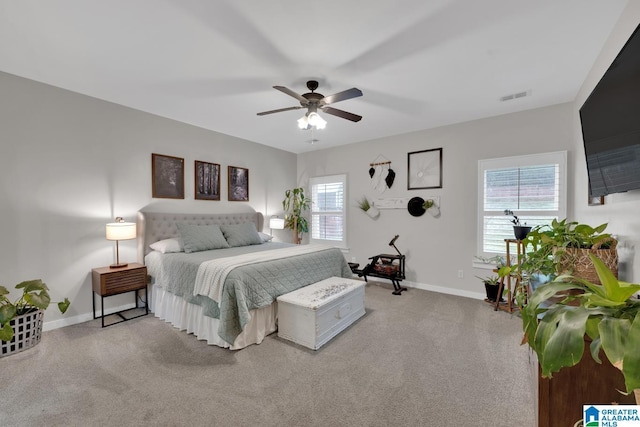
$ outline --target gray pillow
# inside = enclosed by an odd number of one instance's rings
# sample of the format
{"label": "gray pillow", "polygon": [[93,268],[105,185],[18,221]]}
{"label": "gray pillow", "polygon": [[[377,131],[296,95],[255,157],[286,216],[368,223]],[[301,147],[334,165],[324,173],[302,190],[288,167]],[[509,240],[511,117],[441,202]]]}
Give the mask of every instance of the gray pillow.
{"label": "gray pillow", "polygon": [[258,244],[262,244],[263,241],[258,232],[254,223],[247,222],[242,224],[232,225],[222,225],[221,228],[223,234],[230,247],[246,246]]}
{"label": "gray pillow", "polygon": [[219,225],[192,225],[180,223],[176,223],[177,227],[183,242],[185,252],[188,253],[213,249],[228,248],[229,246],[222,233]]}

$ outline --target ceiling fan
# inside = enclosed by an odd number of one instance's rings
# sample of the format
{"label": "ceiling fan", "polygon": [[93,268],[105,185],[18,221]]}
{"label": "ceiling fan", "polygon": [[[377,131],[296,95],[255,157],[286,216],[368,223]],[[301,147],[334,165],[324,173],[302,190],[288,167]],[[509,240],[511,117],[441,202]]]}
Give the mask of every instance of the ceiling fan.
{"label": "ceiling fan", "polygon": [[363,95],[361,89],[353,88],[328,96],[323,95],[315,92],[319,85],[317,81],[313,80],[309,80],[306,85],[310,92],[301,95],[283,86],[274,86],[272,87],[296,99],[300,102],[300,106],[289,107],[257,113],[260,116],[297,109],[307,108],[308,110],[304,117],[298,121],[300,129],[308,129],[312,127],[323,128],[325,122],[318,116],[317,111],[319,109],[328,114],[343,118],[355,122],[361,121],[362,116],[330,107],[327,105],[361,96]]}

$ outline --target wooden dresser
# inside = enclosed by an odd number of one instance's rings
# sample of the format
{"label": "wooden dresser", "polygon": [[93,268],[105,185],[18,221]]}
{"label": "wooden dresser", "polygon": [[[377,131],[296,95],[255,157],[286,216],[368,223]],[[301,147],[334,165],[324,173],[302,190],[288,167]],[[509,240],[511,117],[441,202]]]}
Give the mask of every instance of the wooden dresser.
{"label": "wooden dresser", "polygon": [[625,389],[623,374],[616,368],[611,365],[602,352],[600,356],[602,364],[595,363],[590,354],[588,343],[585,343],[585,353],[579,364],[570,368],[565,368],[554,374],[552,379],[541,378],[541,372],[535,352],[530,351],[530,360],[534,382],[535,410],[538,427],[563,427],[572,426],[582,418],[584,404],[610,404],[614,402],[621,404],[636,404],[633,394],[626,396],[616,391]]}

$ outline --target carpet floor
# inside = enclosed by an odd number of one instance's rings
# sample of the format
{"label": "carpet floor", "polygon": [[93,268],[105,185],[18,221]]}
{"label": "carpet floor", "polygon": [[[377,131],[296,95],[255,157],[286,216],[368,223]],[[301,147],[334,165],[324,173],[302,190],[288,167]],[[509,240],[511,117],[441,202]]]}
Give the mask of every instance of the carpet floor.
{"label": "carpet floor", "polygon": [[413,289],[395,297],[386,285],[368,284],[364,293],[367,314],[316,352],[271,335],[261,343],[235,352],[209,345],[152,316],[147,316],[102,329],[98,320],[45,332],[41,343],[29,350],[0,359],[0,424],[4,426],[352,426],[531,427],[535,425],[532,382],[527,348],[521,345],[521,321],[517,316],[495,311],[482,301]]}

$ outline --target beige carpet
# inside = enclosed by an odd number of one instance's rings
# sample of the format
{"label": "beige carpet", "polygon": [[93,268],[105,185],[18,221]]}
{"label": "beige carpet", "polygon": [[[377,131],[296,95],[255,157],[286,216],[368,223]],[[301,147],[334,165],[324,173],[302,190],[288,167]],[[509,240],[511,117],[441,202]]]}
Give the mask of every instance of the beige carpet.
{"label": "beige carpet", "polygon": [[400,296],[391,295],[389,286],[366,285],[366,315],[316,352],[271,335],[262,343],[236,352],[210,346],[150,315],[103,329],[97,320],[44,333],[43,341],[33,349],[0,359],[0,424],[4,426],[288,426],[453,426],[532,427],[534,423],[531,379],[526,348],[520,346],[521,319],[503,312],[494,312],[488,304],[480,301],[412,289]]}

